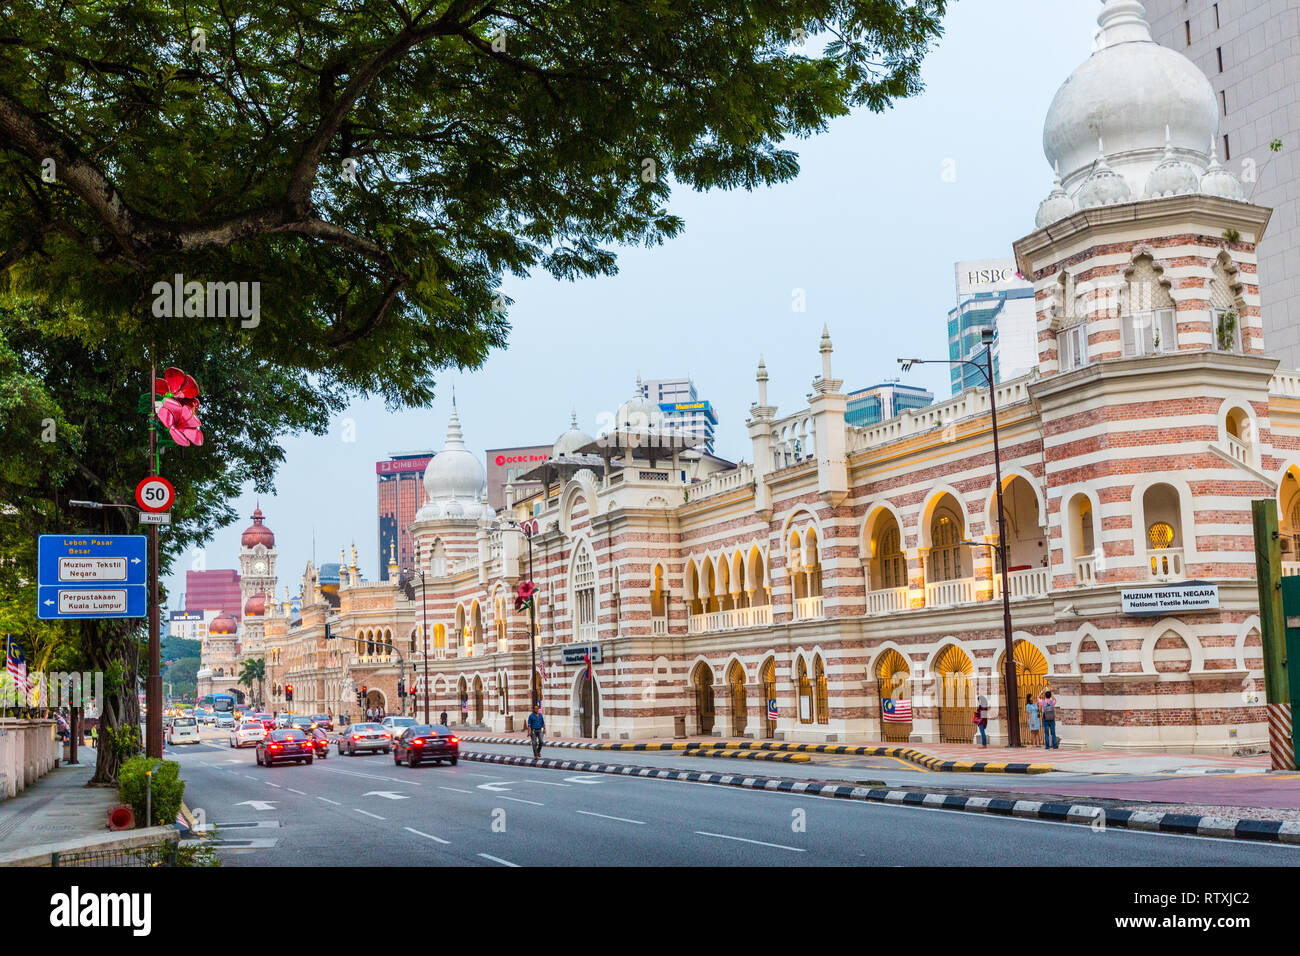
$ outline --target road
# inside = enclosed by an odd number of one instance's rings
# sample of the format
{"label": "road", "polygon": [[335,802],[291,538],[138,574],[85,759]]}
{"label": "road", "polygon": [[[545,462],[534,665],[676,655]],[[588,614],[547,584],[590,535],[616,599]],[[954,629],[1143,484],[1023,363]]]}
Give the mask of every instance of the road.
{"label": "road", "polygon": [[[1246,866],[1300,864],[1297,848],[1115,830],[1096,832],[1083,826],[746,790],[730,787],[476,763],[463,759],[458,766],[395,767],[390,756],[329,757],[310,766],[258,767],[252,750],[231,751],[222,736],[205,730],[205,743],[168,749],[167,757],[180,761],[188,805],[202,812],[224,840],[223,861],[227,866],[390,866],[771,865],[1023,865],[1033,860],[1078,865]],[[648,764],[641,754],[625,754],[618,762]],[[746,762],[746,772],[762,773],[760,766]],[[698,766],[687,757],[678,766]]]}

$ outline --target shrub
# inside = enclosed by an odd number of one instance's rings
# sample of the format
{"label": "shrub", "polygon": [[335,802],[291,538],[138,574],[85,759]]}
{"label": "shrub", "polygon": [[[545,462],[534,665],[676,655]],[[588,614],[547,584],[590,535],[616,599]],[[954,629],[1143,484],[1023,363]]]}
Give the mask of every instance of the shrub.
{"label": "shrub", "polygon": [[152,779],[152,817],[155,825],[168,825],[174,822],[181,806],[185,784],[179,777],[179,764],[173,761],[158,761],[154,758],[138,756],[123,762],[119,774],[119,791],[122,802],[130,804],[133,808],[138,828],[149,825],[146,814],[147,772],[154,768]]}

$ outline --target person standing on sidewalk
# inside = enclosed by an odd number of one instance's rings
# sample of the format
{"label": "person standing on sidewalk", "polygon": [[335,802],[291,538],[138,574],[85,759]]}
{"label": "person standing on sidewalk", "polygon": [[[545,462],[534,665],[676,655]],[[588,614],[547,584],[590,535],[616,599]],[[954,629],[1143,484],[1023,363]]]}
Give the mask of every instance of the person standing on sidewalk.
{"label": "person standing on sidewalk", "polygon": [[1042,717],[1044,732],[1044,743],[1046,749],[1059,749],[1059,738],[1056,731],[1056,701],[1053,697],[1051,690],[1046,690],[1043,695],[1042,706]]}
{"label": "person standing on sidewalk", "polygon": [[986,731],[988,720],[988,702],[984,695],[979,695],[977,699],[978,706],[974,716],[974,721],[977,727],[980,738],[980,743],[981,747],[987,747],[987,735]]}
{"label": "person standing on sidewalk", "polygon": [[1039,708],[1032,694],[1026,694],[1025,709],[1027,720],[1027,727],[1030,734],[1030,742],[1036,746],[1041,746],[1041,727],[1039,713]]}
{"label": "person standing on sidewalk", "polygon": [[440,715],[440,725],[447,726],[448,716],[446,711],[442,711]]}

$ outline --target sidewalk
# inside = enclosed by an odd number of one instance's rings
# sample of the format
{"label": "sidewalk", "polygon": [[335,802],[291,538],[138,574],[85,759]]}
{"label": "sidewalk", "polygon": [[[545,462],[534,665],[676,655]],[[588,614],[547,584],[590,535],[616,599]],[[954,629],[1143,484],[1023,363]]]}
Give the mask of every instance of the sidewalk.
{"label": "sidewalk", "polygon": [[120,803],[117,788],[85,787],[94,771],[96,756],[93,748],[82,746],[78,754],[79,764],[73,767],[63,764],[35,782],[17,796],[0,802],[0,855],[37,846],[106,833],[108,809]]}
{"label": "sidewalk", "polygon": [[[791,742],[740,740],[728,738],[660,738],[614,741],[547,736],[547,745],[581,749],[619,751],[695,749],[701,747],[724,747],[775,750],[827,755],[862,755],[874,750],[905,750],[919,753],[924,761],[912,761],[932,769],[964,771],[972,764],[1050,764],[1050,771],[1075,774],[1105,774],[1110,775],[1267,773],[1271,760],[1267,754],[1248,757],[1155,753],[1138,753],[1031,748],[981,747],[971,744],[903,744],[895,742],[875,741],[850,744],[804,744]],[[464,743],[511,742],[522,744],[528,739],[521,733],[489,735],[470,732],[459,734]]]}

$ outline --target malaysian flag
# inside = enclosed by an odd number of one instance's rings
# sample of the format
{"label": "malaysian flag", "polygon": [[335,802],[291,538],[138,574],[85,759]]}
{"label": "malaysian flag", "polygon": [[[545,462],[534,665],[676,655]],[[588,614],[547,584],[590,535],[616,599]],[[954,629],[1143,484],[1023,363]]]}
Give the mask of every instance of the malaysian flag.
{"label": "malaysian flag", "polygon": [[777,706],[777,700],[774,698],[769,698],[767,705],[767,718],[774,721],[779,718],[779,714]]}
{"label": "malaysian flag", "polygon": [[27,702],[29,688],[26,661],[20,645],[17,641],[6,635],[6,659],[7,671],[15,686],[15,701],[20,693],[23,704]]}
{"label": "malaysian flag", "polygon": [[885,698],[882,703],[883,720],[887,722],[912,722],[912,716],[911,699],[899,699]]}
{"label": "malaysian flag", "polygon": [[543,681],[547,680],[548,676],[544,666],[544,662],[540,659],[537,660],[537,669]]}

